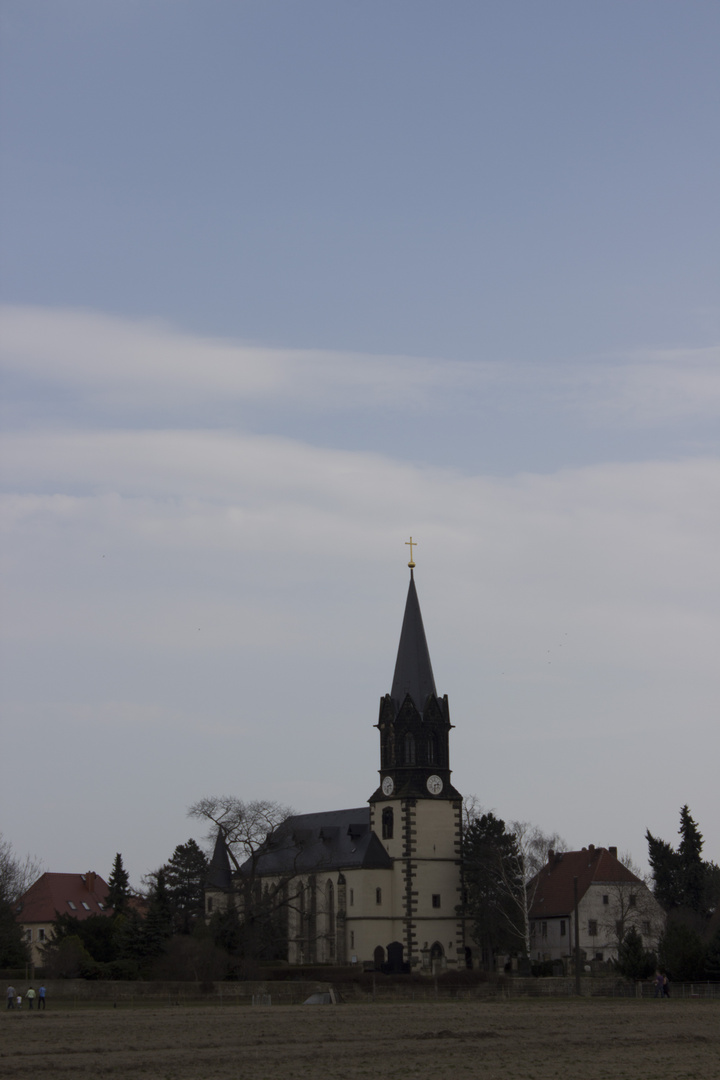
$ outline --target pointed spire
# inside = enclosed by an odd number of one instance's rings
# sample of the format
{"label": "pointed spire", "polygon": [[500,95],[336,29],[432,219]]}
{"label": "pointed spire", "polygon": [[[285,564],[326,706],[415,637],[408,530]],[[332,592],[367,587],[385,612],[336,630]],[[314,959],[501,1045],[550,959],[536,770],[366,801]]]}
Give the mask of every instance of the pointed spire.
{"label": "pointed spire", "polygon": [[228,891],[232,885],[232,875],[226,842],[223,831],[219,829],[212,858],[209,865],[206,880],[206,888],[214,888]]}
{"label": "pointed spire", "polygon": [[411,575],[391,692],[391,696],[399,709],[402,704],[408,693],[421,715],[429,695],[437,696],[429,653],[425,635],[412,567]]}

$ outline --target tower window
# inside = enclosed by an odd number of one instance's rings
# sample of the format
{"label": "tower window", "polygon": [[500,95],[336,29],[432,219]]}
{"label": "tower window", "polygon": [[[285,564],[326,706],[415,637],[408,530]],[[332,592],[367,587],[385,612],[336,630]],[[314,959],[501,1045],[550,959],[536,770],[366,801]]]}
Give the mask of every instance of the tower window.
{"label": "tower window", "polygon": [[376,889],[376,904],[379,905],[382,903],[382,891],[380,887],[379,887],[377,888]]}
{"label": "tower window", "polygon": [[383,839],[393,839],[394,816],[392,807],[386,807],[382,813],[382,835]]}
{"label": "tower window", "polygon": [[437,734],[431,733],[428,738],[427,749],[428,759],[428,764],[439,764],[439,751]]}
{"label": "tower window", "polygon": [[404,756],[406,765],[414,765],[416,761],[415,742],[414,736],[410,733],[406,733],[404,741]]}
{"label": "tower window", "polygon": [[349,900],[350,906],[354,906],[354,890],[350,888],[349,896]]}
{"label": "tower window", "polygon": [[440,894],[432,894],[432,907],[438,909],[441,907],[441,898]]}

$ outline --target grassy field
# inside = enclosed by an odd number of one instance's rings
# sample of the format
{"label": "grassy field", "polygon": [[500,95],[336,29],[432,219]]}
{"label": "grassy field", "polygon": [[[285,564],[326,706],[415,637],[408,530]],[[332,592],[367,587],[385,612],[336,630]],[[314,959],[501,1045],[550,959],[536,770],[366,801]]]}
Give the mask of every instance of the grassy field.
{"label": "grassy field", "polygon": [[515,1000],[446,1004],[238,1007],[55,1008],[43,1014],[4,1012],[0,1032],[0,1077],[15,1080],[33,1077],[66,1077],[81,1080],[100,1077],[150,1078],[157,1080],[353,1080],[378,1077],[384,1080],[466,1080],[545,1080],[551,1078],[597,1080],[720,1080],[720,1001]]}

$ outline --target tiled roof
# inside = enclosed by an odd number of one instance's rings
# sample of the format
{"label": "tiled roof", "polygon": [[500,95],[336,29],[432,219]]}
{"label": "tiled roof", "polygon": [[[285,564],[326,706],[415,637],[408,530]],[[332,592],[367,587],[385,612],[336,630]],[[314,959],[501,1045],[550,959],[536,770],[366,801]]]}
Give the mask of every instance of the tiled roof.
{"label": "tiled roof", "polygon": [[19,900],[15,908],[15,914],[18,921],[23,924],[52,922],[57,914],[69,914],[82,921],[92,915],[111,915],[113,910],[106,905],[106,898],[109,888],[106,882],[93,871],[84,875],[61,873],[44,873]]}
{"label": "tiled roof", "polygon": [[[255,873],[272,875],[279,874],[317,872],[358,868],[390,868],[392,861],[376,835],[370,829],[370,812],[368,807],[352,809],[291,816],[279,828],[257,860],[254,869]],[[243,864],[244,873],[252,872],[252,859]]]}
{"label": "tiled roof", "polygon": [[618,860],[608,849],[591,846],[582,850],[555,854],[551,851],[549,860],[530,883],[529,888],[532,899],[530,917],[535,918],[562,916],[570,914],[574,907],[574,877],[578,878],[578,900],[582,899],[592,884],[609,884],[624,882],[642,884],[639,879]]}

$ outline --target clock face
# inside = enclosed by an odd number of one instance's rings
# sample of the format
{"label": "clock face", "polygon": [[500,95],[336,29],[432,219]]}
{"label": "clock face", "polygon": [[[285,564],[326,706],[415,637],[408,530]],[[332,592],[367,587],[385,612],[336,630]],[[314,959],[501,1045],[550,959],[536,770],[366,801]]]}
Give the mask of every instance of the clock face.
{"label": "clock face", "polygon": [[443,781],[438,775],[431,775],[427,781],[427,787],[430,793],[437,796],[443,789]]}
{"label": "clock face", "polygon": [[388,796],[392,795],[394,788],[394,784],[393,780],[390,776],[386,776],[382,782],[382,790],[385,795]]}

